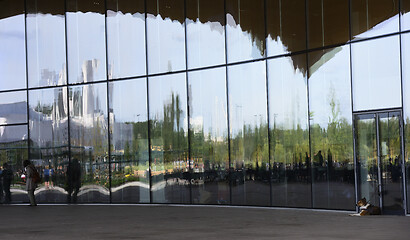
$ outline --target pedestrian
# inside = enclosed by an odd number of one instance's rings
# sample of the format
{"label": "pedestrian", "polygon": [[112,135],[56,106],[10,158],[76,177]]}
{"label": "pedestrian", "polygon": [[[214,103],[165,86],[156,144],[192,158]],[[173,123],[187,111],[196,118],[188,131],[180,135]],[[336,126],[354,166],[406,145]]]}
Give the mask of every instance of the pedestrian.
{"label": "pedestrian", "polygon": [[2,174],[3,170],[1,166],[0,167],[0,203],[4,202],[3,201],[4,194],[3,191],[3,179]]}
{"label": "pedestrian", "polygon": [[5,193],[5,198],[4,202],[5,204],[9,204],[11,201],[11,197],[10,186],[13,179],[13,173],[11,169],[10,170],[10,166],[8,163],[4,163],[3,166],[3,170],[0,177],[2,177],[3,181],[3,189]]}
{"label": "pedestrian", "polygon": [[34,192],[37,186],[37,184],[35,180],[34,179],[34,175],[36,174],[37,170],[36,170],[34,165],[28,160],[24,160],[23,165],[25,169],[26,175],[26,188],[30,202],[30,206],[37,206],[35,197]]}

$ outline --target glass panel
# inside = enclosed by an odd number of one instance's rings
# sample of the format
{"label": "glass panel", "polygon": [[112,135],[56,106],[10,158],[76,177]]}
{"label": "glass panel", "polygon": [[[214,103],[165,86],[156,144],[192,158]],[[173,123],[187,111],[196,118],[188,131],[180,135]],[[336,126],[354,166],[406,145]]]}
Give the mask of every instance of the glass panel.
{"label": "glass panel", "polygon": [[27,91],[18,91],[16,92],[0,93],[0,125],[12,124],[19,123],[27,123]]}
{"label": "glass panel", "polygon": [[309,23],[308,28],[309,34],[308,32],[309,40],[308,38],[309,48],[316,48],[334,44],[344,43],[349,40],[349,1],[343,0],[309,0],[308,7],[308,15]]}
{"label": "glass panel", "polygon": [[376,133],[376,120],[374,114],[355,116],[355,125],[356,147],[356,156],[357,166],[359,167],[358,176],[358,186],[359,190],[358,197],[360,199],[364,197],[370,202],[374,205],[380,206],[378,191],[379,182],[378,171],[378,165]]}
{"label": "glass panel", "polygon": [[399,0],[352,0],[351,3],[351,23],[352,39],[359,39],[372,37],[382,35],[399,31],[399,19],[398,15],[399,7]]}
{"label": "glass panel", "polygon": [[[23,125],[19,126],[0,126],[0,166],[6,163],[10,166],[9,168],[13,174],[13,178],[10,185],[11,199],[10,199],[12,203],[17,203],[28,202],[27,192],[25,189],[25,185],[23,173],[23,160],[28,158],[27,130],[27,125]],[[38,191],[35,193],[38,194]]]}
{"label": "glass panel", "polygon": [[271,150],[272,162],[272,202],[274,206],[311,207],[310,161],[309,152],[308,104],[307,96],[306,54],[292,56],[268,60],[269,102]]}
{"label": "glass panel", "polygon": [[53,88],[49,89],[29,91],[29,104],[30,114],[29,119],[30,143],[30,160],[36,164],[43,177],[43,183],[39,185],[37,197],[37,201],[42,202],[65,202],[67,195],[66,169],[68,162],[68,120],[67,97],[67,88]]}
{"label": "glass panel", "polygon": [[270,205],[269,160],[268,128],[267,119],[266,65],[264,61],[260,61],[247,64],[236,65],[228,67],[228,74],[230,113],[231,155],[230,178],[232,186],[232,204],[239,205],[259,205],[266,206]]}
{"label": "glass panel", "polygon": [[62,85],[66,84],[66,75],[65,20],[65,0],[28,0],[27,3],[27,37],[28,77],[29,87],[49,86],[56,85]]}
{"label": "glass panel", "polygon": [[147,1],[147,32],[148,70],[149,74],[182,70],[186,69],[185,60],[185,45],[184,0],[159,0],[155,1]]}
{"label": "glass panel", "polygon": [[110,118],[112,122],[110,122],[111,132],[111,166],[112,172],[111,189],[113,202],[142,202],[149,203],[150,199],[149,176],[148,132],[147,105],[147,96],[146,78],[110,83]]}
{"label": "glass panel", "polygon": [[410,0],[401,0],[401,31],[410,30]]}
{"label": "glass panel", "polygon": [[266,0],[267,26],[268,35],[266,39],[267,49],[267,55],[271,56],[289,53],[299,51],[306,49],[306,31],[305,0]]}
{"label": "glass panel", "polygon": [[68,12],[66,13],[67,27],[67,40],[68,62],[68,77],[69,83],[91,82],[97,80],[102,80],[106,79],[106,56],[105,33],[105,7],[104,0],[67,0],[67,8]]}
{"label": "glass panel", "polygon": [[227,116],[226,81],[226,68],[217,68],[209,70],[189,72],[188,77],[189,81],[190,111],[191,157],[193,165],[193,170],[192,195],[193,203],[208,204],[228,204],[230,201],[230,194],[228,178],[229,160]]}
{"label": "glass panel", "polygon": [[129,77],[133,76],[146,75],[145,27],[145,13],[144,0],[133,1],[131,0],[109,0],[107,3],[107,36],[108,66],[109,78],[111,79]]}
{"label": "glass panel", "polygon": [[348,45],[340,47],[309,53],[309,86],[310,126],[311,152],[313,156],[312,172],[313,208],[346,209],[355,210],[355,191],[354,172],[352,118],[350,71],[350,47]]}
{"label": "glass panel", "polygon": [[195,68],[221,64],[225,64],[225,30],[223,25],[225,21],[224,18],[224,1],[216,0],[191,0],[186,1],[187,17],[187,46],[188,68]]}
{"label": "glass panel", "polygon": [[380,139],[379,146],[380,152],[381,174],[383,201],[383,213],[390,213],[403,214],[403,205],[402,188],[403,190],[402,181],[402,160],[401,153],[400,122],[400,114],[392,111],[392,113],[379,114],[379,135]]}
{"label": "glass panel", "polygon": [[19,89],[26,87],[26,64],[25,31],[24,0],[2,0],[0,10],[0,86],[0,90]]}
{"label": "glass panel", "polygon": [[190,198],[189,171],[190,163],[188,159],[187,98],[186,83],[185,72],[179,74],[175,74],[149,78],[149,98],[151,155],[152,201],[156,203],[190,203]]}
{"label": "glass panel", "polygon": [[367,41],[352,44],[352,70],[353,92],[353,102],[355,111],[374,109],[401,107],[401,89],[400,66],[399,35],[390,37]]}
{"label": "glass panel", "polygon": [[264,0],[226,0],[226,8],[227,12],[226,14],[227,48],[227,53],[228,63],[246,60],[262,58],[265,52],[265,45],[264,38],[265,40],[264,11]]}
{"label": "glass panel", "polygon": [[68,201],[76,202],[78,197],[78,202],[109,202],[109,186],[108,142],[107,93],[107,85],[105,84],[92,84],[75,87],[71,87],[69,95],[70,119],[71,159],[68,172],[71,185],[69,191]]}
{"label": "glass panel", "polygon": [[404,124],[404,138],[405,144],[404,142],[405,149],[404,154],[406,178],[407,195],[407,199],[408,213],[410,213],[410,94],[408,94],[410,91],[410,33],[402,34],[402,73],[403,89],[403,93],[408,93],[403,95],[403,104],[404,118],[403,116]]}

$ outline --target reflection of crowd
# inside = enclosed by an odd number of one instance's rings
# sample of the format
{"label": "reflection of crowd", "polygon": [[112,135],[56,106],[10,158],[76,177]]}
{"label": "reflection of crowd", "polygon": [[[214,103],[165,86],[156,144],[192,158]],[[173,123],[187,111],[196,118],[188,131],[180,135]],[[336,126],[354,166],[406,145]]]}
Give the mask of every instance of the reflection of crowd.
{"label": "reflection of crowd", "polygon": [[396,156],[394,161],[393,163],[392,158],[389,158],[389,163],[387,167],[387,172],[390,173],[392,182],[397,182],[400,180],[401,170],[401,165],[399,160],[399,156]]}
{"label": "reflection of crowd", "polygon": [[334,161],[332,154],[329,149],[325,158],[322,151],[318,151],[313,157],[311,163],[309,153],[305,152],[305,157],[300,156],[292,162],[287,163],[283,162],[273,162],[269,167],[269,163],[262,163],[255,162],[254,165],[250,164],[246,164],[242,161],[234,161],[233,167],[229,168],[218,164],[209,164],[209,161],[205,161],[202,172],[189,171],[173,172],[162,174],[154,177],[156,181],[163,179],[167,180],[172,179],[179,179],[181,184],[187,184],[190,179],[192,184],[202,184],[208,182],[229,182],[233,185],[241,185],[248,181],[256,181],[266,183],[272,182],[273,183],[295,182],[308,183],[311,181],[317,182],[324,181],[342,182],[350,184],[354,182],[354,171],[353,164],[347,160],[343,162]]}
{"label": "reflection of crowd", "polygon": [[[324,181],[330,181],[352,183],[354,182],[354,173],[352,164],[347,161],[344,162],[334,161],[330,151],[323,152],[319,151],[312,156],[312,161],[307,153],[298,157],[291,162],[274,162],[270,165],[265,163],[246,164],[242,161],[235,162],[230,169],[228,164],[212,164],[210,160],[204,160],[203,166],[201,166],[202,172],[189,171],[171,172],[156,176],[152,176],[153,180],[157,177],[163,179],[179,179],[180,183],[189,187],[189,183],[197,185],[214,182],[222,182],[229,183],[233,185],[240,185],[244,184],[248,181],[255,181],[268,184],[270,180],[273,183],[304,183]],[[37,168],[42,175],[44,188],[50,187],[51,192],[53,185],[60,186],[64,188],[67,192],[67,202],[75,203],[80,190],[81,184],[82,167],[80,162],[73,158],[72,160],[58,166],[48,166],[41,168]],[[385,167],[384,171],[393,183],[400,181],[401,171],[400,156],[389,158],[385,163]],[[2,177],[0,188],[1,201],[6,203],[10,202],[11,196],[8,185],[10,181],[5,181],[5,176],[10,172],[13,180],[13,173],[10,166],[4,164],[0,173]],[[19,168],[14,175],[14,183],[19,182],[24,185],[24,172]],[[367,165],[368,174],[377,174],[377,165]]]}
{"label": "reflection of crowd", "polygon": [[[61,191],[63,187],[67,192],[67,203],[76,203],[78,194],[81,186],[81,165],[79,161],[74,159],[66,164],[58,166],[54,169],[51,165],[42,166],[35,166],[34,161],[24,160],[23,162],[23,167],[19,167],[15,165],[11,166],[7,162],[0,166],[0,203],[10,203],[12,195],[10,189],[10,188],[13,183],[16,188],[22,189],[25,185],[27,190],[29,190],[29,196],[32,207],[36,205],[33,195],[36,188],[41,187],[49,191]],[[37,171],[40,178],[40,182],[34,184],[32,183],[33,171]],[[55,183],[60,189],[54,188]],[[16,167],[15,171],[11,170]]]}
{"label": "reflection of crowd", "polygon": [[[401,160],[400,162],[400,157],[399,155],[394,158],[394,160],[390,157],[387,162],[383,163],[385,164],[382,169],[383,179],[388,179],[392,182],[399,182],[401,178],[402,169]],[[373,181],[377,181],[378,177],[378,166],[376,162],[372,163],[367,166],[363,165],[366,161],[362,161],[361,164],[362,164],[361,168],[367,168],[369,172],[367,172],[369,180]]]}

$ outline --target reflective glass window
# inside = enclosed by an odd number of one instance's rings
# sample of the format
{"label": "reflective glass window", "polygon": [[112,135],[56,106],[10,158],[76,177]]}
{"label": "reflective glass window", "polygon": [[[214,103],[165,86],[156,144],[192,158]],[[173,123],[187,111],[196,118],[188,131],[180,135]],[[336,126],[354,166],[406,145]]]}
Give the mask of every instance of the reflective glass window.
{"label": "reflective glass window", "polygon": [[352,118],[351,93],[350,72],[350,48],[348,44],[340,47],[309,53],[309,79],[310,131],[312,162],[312,178],[313,208],[346,209],[354,210],[355,195],[353,153]]}
{"label": "reflective glass window", "polygon": [[399,0],[351,0],[351,25],[352,39],[359,39],[372,37],[391,33],[399,31],[399,19],[398,15],[399,7]]}
{"label": "reflective glass window", "polygon": [[291,52],[300,51],[306,49],[306,27],[305,4],[305,0],[266,0],[267,38],[266,37],[267,55],[270,56],[283,54]]}
{"label": "reflective glass window", "polygon": [[225,64],[225,50],[224,7],[224,1],[216,0],[186,0],[187,18],[187,46],[188,68],[195,68],[221,64]]}
{"label": "reflective glass window", "polygon": [[246,60],[262,58],[265,54],[265,40],[264,0],[226,0],[226,16],[227,54],[228,62],[234,62]]}
{"label": "reflective glass window", "polygon": [[169,72],[183,70],[186,68],[185,61],[185,26],[184,22],[185,18],[184,13],[184,0],[160,0],[156,1],[146,1],[147,7],[147,41],[148,63],[148,70],[149,74],[163,72]]}
{"label": "reflective glass window", "polygon": [[10,186],[11,190],[11,202],[17,203],[28,202],[27,192],[21,189],[25,189],[25,185],[23,171],[24,169],[22,163],[24,159],[28,159],[27,125],[20,125],[18,126],[0,126],[0,166],[3,166],[4,162],[8,164],[13,174],[13,178]]}
{"label": "reflective glass window", "polygon": [[106,79],[106,67],[105,22],[105,7],[104,0],[67,0],[67,14],[66,12],[67,30],[68,72],[68,77],[69,83],[91,82],[97,80],[102,80]]}
{"label": "reflective glass window", "polygon": [[152,184],[151,188],[152,194],[152,201],[156,203],[190,203],[189,176],[190,161],[188,159],[188,127],[187,101],[186,80],[185,73],[181,73],[149,78],[149,107],[151,154],[151,178]]}
{"label": "reflective glass window", "polygon": [[275,206],[311,207],[310,161],[309,150],[308,106],[307,93],[306,54],[290,56],[274,59],[268,61],[269,108],[271,149],[272,193],[272,204]]}
{"label": "reflective glass window", "polygon": [[28,79],[29,87],[60,85],[66,84],[66,49],[65,45],[66,41],[65,36],[65,0],[30,0],[26,1],[27,11],[27,35]]}
{"label": "reflective glass window", "polygon": [[343,0],[308,0],[308,35],[309,37],[308,42],[309,48],[316,48],[334,44],[344,43],[349,40],[349,1]]}
{"label": "reflective glass window", "polygon": [[12,92],[0,93],[0,125],[12,124],[19,123],[27,123],[27,91],[18,91],[16,92]]}
{"label": "reflective glass window", "polygon": [[19,89],[26,87],[26,64],[25,31],[24,0],[1,0],[0,3],[0,74],[0,90]]}
{"label": "reflective glass window", "polygon": [[108,129],[107,98],[107,84],[91,84],[69,88],[69,103],[71,156],[67,171],[69,176],[68,202],[108,202],[110,193],[109,188]]}
{"label": "reflective glass window", "polygon": [[147,95],[146,78],[142,78],[126,81],[114,82],[110,83],[110,118],[112,122],[110,122],[111,156],[111,168],[112,174],[111,186],[112,202],[142,202],[149,203],[150,199],[149,176],[148,119],[147,112]]}
{"label": "reflective glass window", "polygon": [[43,181],[39,186],[39,192],[36,198],[38,202],[65,202],[67,198],[65,190],[68,185],[66,174],[68,159],[68,116],[67,93],[67,88],[49,88],[51,89],[33,90],[29,92],[29,121],[30,143],[30,158],[37,164],[37,170],[43,175]]}
{"label": "reflective glass window", "polygon": [[355,111],[374,109],[381,109],[386,108],[401,107],[401,89],[400,66],[399,36],[393,36],[384,38],[356,43],[352,44],[352,70],[353,92],[353,105]]}
{"label": "reflective glass window", "polygon": [[410,0],[401,0],[401,31],[410,30]]}
{"label": "reflective glass window", "polygon": [[228,67],[229,110],[230,130],[230,148],[231,154],[230,178],[232,189],[232,204],[237,205],[257,205],[266,206],[270,205],[269,162],[269,151],[268,136],[267,113],[266,69],[266,63],[262,61],[232,66]]}
{"label": "reflective glass window", "polygon": [[129,0],[109,0],[107,3],[107,40],[108,62],[108,73],[110,79],[144,75],[146,74],[145,25],[145,11],[144,0],[133,1]]}
{"label": "reflective glass window", "polygon": [[404,128],[405,152],[404,150],[405,156],[405,166],[407,193],[407,208],[408,214],[410,211],[409,209],[410,205],[410,95],[408,94],[410,90],[410,33],[406,33],[408,34],[403,34],[401,39],[402,43],[402,61],[403,95],[403,108]]}
{"label": "reflective glass window", "polygon": [[190,104],[190,144],[192,164],[193,179],[192,188],[192,200],[194,204],[229,204],[230,200],[230,195],[228,177],[229,161],[227,115],[226,82],[226,71],[225,67],[201,71],[188,72]]}

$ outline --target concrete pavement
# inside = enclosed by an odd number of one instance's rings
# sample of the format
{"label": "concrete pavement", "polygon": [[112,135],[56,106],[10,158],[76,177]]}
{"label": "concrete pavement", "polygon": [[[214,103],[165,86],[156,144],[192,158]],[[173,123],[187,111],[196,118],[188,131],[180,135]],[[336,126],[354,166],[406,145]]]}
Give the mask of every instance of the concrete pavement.
{"label": "concrete pavement", "polygon": [[410,217],[402,216],[382,216],[350,217],[347,212],[324,211],[297,209],[288,209],[240,207],[198,206],[159,205],[40,205],[36,207],[31,207],[24,205],[0,205],[0,239],[125,239],[287,239],[410,239]]}

